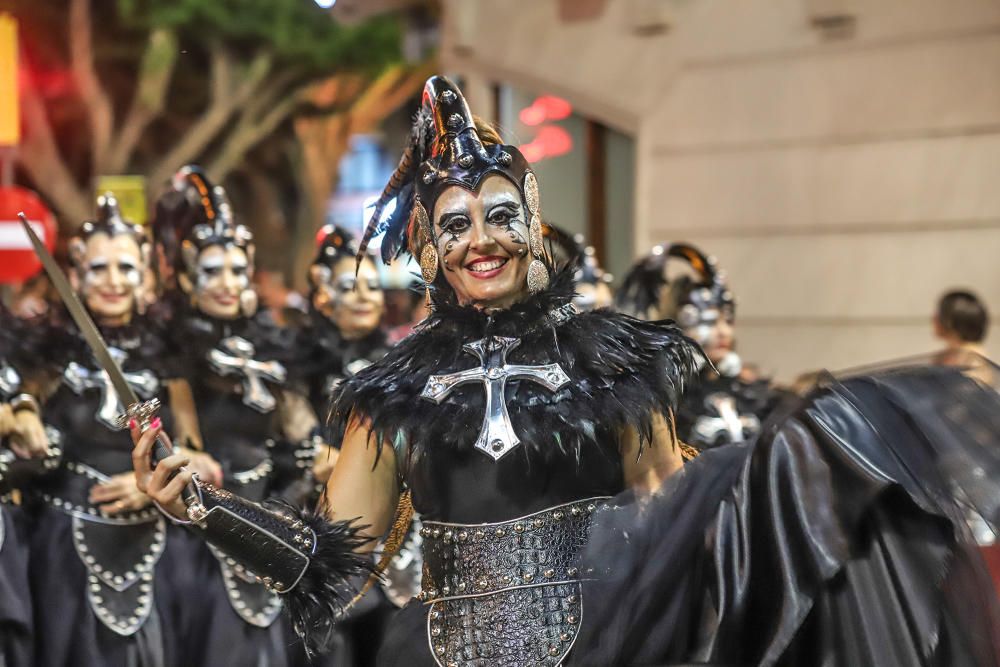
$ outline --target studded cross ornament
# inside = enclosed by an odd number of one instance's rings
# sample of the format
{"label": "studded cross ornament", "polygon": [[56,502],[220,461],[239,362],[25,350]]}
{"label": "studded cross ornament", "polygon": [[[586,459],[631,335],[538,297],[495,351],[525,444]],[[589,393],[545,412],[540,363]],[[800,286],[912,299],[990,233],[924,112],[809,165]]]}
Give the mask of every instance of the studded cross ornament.
{"label": "studded cross ornament", "polygon": [[734,398],[728,395],[720,393],[713,393],[706,397],[705,402],[706,407],[713,409],[717,416],[704,415],[699,417],[693,426],[693,430],[702,441],[710,443],[717,442],[738,443],[747,439],[747,434],[754,435],[760,431],[760,422],[757,416],[753,414],[740,414]]}
{"label": "studded cross ornament", "polygon": [[279,361],[260,361],[253,359],[256,352],[254,345],[249,341],[237,335],[222,340],[217,348],[212,349],[207,357],[215,371],[224,376],[237,376],[242,379],[244,404],[262,413],[268,413],[276,407],[276,400],[263,381],[268,380],[279,384],[284,382],[287,376],[286,369]]}
{"label": "studded cross ornament", "polygon": [[458,386],[472,382],[483,383],[486,395],[486,408],[483,424],[475,447],[497,461],[521,443],[512,426],[505,399],[505,386],[508,379],[527,380],[540,384],[551,391],[557,391],[571,380],[558,363],[539,366],[511,365],[506,364],[507,354],[521,343],[519,339],[508,337],[489,337],[466,344],[463,348],[467,353],[475,355],[480,361],[480,367],[443,375],[433,375],[428,379],[420,396],[439,404]]}
{"label": "studded cross ornament", "polygon": [[[64,370],[63,379],[73,392],[79,395],[89,389],[101,389],[101,405],[96,416],[97,420],[112,430],[121,430],[123,426],[119,417],[127,411],[107,371],[103,369],[94,370],[71,361]],[[124,379],[139,397],[150,400],[159,389],[159,381],[151,371],[145,370],[136,372],[123,372]],[[127,353],[115,347],[109,347],[108,352],[120,368],[128,357]]]}

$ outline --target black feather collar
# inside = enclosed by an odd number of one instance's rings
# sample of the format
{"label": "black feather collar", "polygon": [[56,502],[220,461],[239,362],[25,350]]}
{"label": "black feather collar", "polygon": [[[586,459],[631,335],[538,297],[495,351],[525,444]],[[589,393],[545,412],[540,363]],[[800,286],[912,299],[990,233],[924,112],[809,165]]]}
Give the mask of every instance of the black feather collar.
{"label": "black feather collar", "polygon": [[516,337],[521,343],[509,353],[507,363],[534,365],[558,363],[570,378],[570,383],[554,393],[530,381],[508,380],[505,399],[515,432],[530,454],[548,458],[558,456],[578,457],[582,447],[618,445],[618,437],[626,426],[635,427],[644,438],[650,437],[652,415],[672,412],[687,381],[694,376],[699,347],[670,322],[646,322],[604,309],[561,318],[573,296],[572,274],[561,272],[554,275],[551,288],[505,310],[491,313],[452,304],[439,304],[428,321],[380,360],[343,384],[335,397],[330,420],[334,435],[342,432],[352,412],[367,416],[378,441],[406,447],[410,458],[425,448],[463,450],[473,447],[483,420],[485,405],[483,386],[474,383],[458,387],[439,405],[419,397],[429,377],[474,368],[480,362],[463,348],[468,343],[489,336]]}

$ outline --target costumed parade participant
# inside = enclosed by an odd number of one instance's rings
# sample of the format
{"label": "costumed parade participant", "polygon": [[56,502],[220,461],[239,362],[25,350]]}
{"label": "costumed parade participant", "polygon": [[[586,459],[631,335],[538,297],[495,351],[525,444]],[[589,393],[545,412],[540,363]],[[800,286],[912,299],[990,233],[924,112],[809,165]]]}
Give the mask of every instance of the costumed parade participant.
{"label": "costumed parade participant", "polygon": [[[717,261],[689,244],[676,243],[657,247],[628,272],[617,295],[618,306],[625,311],[649,319],[672,319],[680,325],[686,334],[700,345],[707,361],[702,367],[697,381],[688,388],[677,407],[676,422],[679,439],[697,450],[751,440],[760,433],[763,422],[786,395],[773,388],[770,381],[752,376],[734,349],[735,299],[724,274],[717,266]],[[683,261],[694,271],[695,276],[683,275],[668,280],[667,269],[671,259]]]}
{"label": "costumed parade participant", "polygon": [[33,614],[28,579],[28,528],[23,509],[14,501],[19,488],[35,476],[52,469],[59,462],[58,432],[44,428],[39,415],[39,405],[34,396],[23,392],[21,377],[14,365],[16,357],[25,350],[24,332],[20,322],[0,304],[0,667],[33,664]]}
{"label": "costumed parade participant", "polygon": [[[129,473],[129,440],[125,424],[118,419],[125,410],[114,388],[65,312],[54,308],[50,319],[30,334],[45,342],[33,369],[24,371],[44,399],[45,420],[62,433],[63,460],[58,468],[24,488],[25,507],[30,510],[30,583],[35,611],[35,665],[41,667],[127,665],[158,667],[175,664],[174,650],[180,640],[172,613],[175,578],[167,572],[168,525]],[[186,423],[172,408],[169,384],[176,376],[159,322],[142,312],[147,302],[143,292],[150,247],[142,229],[123,218],[111,193],[99,198],[97,220],[85,222],[70,243],[71,277],[80,299],[96,323],[134,391],[144,399],[158,398],[164,406],[162,425],[182,442],[187,438],[180,425]]]}
{"label": "costumed parade participant", "polygon": [[[383,356],[390,347],[380,326],[385,309],[384,294],[373,258],[366,256],[359,267],[356,262],[358,244],[345,230],[327,225],[317,235],[318,252],[309,270],[310,298],[309,318],[301,329],[296,352],[300,356],[301,375],[307,386],[309,399],[315,414],[324,416],[329,413],[332,394],[341,383]],[[394,608],[382,593],[382,587],[374,588],[352,606],[323,657],[313,662],[323,665],[373,665],[384,622]],[[316,437],[320,443],[313,470],[319,491],[309,502],[315,504],[337,461],[339,441],[336,437],[327,445],[322,429],[317,427]]]}
{"label": "costumed parade participant", "polygon": [[586,245],[583,234],[570,235],[567,231],[549,223],[543,223],[543,234],[546,244],[546,248],[552,258],[553,265],[557,269],[566,264],[572,264],[577,269],[574,278],[577,292],[573,302],[580,310],[589,310],[610,307],[614,304],[614,295],[611,288],[613,275],[604,271],[597,259],[596,249],[591,245]]}
{"label": "costumed parade participant", "polygon": [[[316,446],[311,438],[317,422],[305,398],[286,386],[290,336],[257,317],[257,299],[251,283],[254,269],[254,246],[251,231],[235,221],[223,189],[212,185],[198,167],[185,167],[176,174],[157,211],[170,213],[168,219],[157,220],[158,240],[173,266],[180,293],[175,301],[171,330],[175,353],[185,360],[205,453],[220,465],[222,488],[257,502],[278,498],[299,503],[308,497],[313,485],[310,473]],[[198,607],[186,622],[185,665],[253,665],[277,667],[287,664],[291,641],[279,620],[282,599],[246,573],[244,568],[219,550],[200,548],[189,563],[200,583]]]}
{"label": "costumed parade participant", "polygon": [[[962,406],[986,410],[977,417],[997,419],[997,398],[947,368],[932,378],[908,374],[823,388],[754,445],[733,445],[708,451],[672,477],[681,460],[670,422],[676,401],[695,371],[699,348],[669,322],[647,322],[605,310],[581,313],[572,306],[572,274],[553,271],[543,245],[537,180],[521,153],[472,117],[459,89],[442,76],[428,80],[410,144],[377,206],[361,250],[375,231],[383,231],[382,256],[390,259],[406,249],[419,257],[434,309],[425,324],[376,363],[343,382],[334,400],[331,428],[344,431],[341,455],[328,483],[320,516],[264,507],[195,479],[175,455],[150,465],[151,445],[159,430],[134,430],[136,478],[170,515],[250,569],[283,597],[295,627],[312,647],[322,643],[351,593],[344,584],[371,564],[364,548],[388,530],[404,481],[423,520],[425,575],[422,594],[396,615],[380,654],[380,665],[514,665],[745,664],[834,665],[997,664],[990,642],[996,600],[980,588],[962,530],[930,446],[965,453],[988,474],[979,484],[996,492],[1000,463],[979,450],[996,442],[998,427],[972,439],[959,421],[905,421],[919,384],[962,394]],[[627,488],[653,488],[666,477],[660,495],[637,505]],[[386,225],[378,225],[380,210],[393,197],[398,207]]]}

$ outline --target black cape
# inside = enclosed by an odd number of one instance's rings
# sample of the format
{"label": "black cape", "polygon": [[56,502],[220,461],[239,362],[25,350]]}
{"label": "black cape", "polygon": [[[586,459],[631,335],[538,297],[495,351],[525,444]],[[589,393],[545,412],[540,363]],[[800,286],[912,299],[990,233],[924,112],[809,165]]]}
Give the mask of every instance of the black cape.
{"label": "black cape", "polygon": [[1000,665],[1000,613],[995,592],[965,524],[963,509],[974,507],[995,524],[1000,487],[1000,399],[995,391],[951,369],[923,367],[830,382],[770,422],[756,444],[725,446],[705,453],[668,481],[656,499],[641,507],[625,495],[599,514],[588,549],[585,626],[572,655],[572,665],[794,665],[907,667],[917,665]]}

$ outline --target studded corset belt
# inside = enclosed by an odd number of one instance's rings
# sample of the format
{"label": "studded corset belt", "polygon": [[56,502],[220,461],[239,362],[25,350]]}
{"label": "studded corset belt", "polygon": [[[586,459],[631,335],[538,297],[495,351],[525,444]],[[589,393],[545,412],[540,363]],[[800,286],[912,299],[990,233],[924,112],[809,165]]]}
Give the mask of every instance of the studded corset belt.
{"label": "studded corset belt", "polygon": [[589,535],[592,514],[606,498],[600,496],[560,505],[514,520],[497,523],[467,525],[425,521],[421,531],[425,564],[421,601],[429,603],[427,632],[431,651],[440,666],[497,667],[557,666],[565,659],[576,637],[583,611],[578,561]]}

